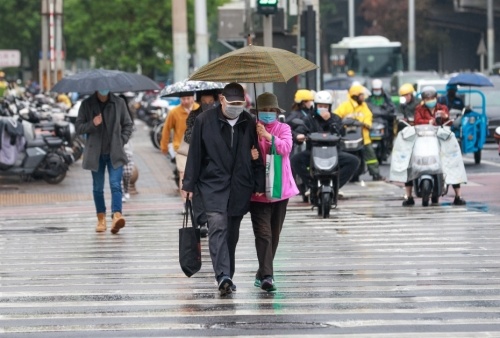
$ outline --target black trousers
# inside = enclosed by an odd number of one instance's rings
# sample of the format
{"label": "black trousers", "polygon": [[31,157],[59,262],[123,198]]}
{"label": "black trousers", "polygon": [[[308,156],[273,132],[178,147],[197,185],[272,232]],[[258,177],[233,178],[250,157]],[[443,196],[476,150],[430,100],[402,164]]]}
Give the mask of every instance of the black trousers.
{"label": "black trousers", "polygon": [[256,274],[256,278],[261,280],[266,276],[274,276],[273,262],[277,249],[279,243],[280,235],[286,214],[288,199],[271,203],[251,202],[250,209],[252,225],[255,238],[255,244],[259,267]]}

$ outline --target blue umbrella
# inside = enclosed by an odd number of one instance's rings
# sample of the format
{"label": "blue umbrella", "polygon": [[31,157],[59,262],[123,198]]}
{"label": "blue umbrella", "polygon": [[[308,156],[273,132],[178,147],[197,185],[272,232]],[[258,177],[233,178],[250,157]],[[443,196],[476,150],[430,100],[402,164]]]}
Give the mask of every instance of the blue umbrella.
{"label": "blue umbrella", "polygon": [[493,84],[487,77],[480,73],[460,73],[455,76],[449,79],[448,85],[473,86],[476,87],[493,87]]}

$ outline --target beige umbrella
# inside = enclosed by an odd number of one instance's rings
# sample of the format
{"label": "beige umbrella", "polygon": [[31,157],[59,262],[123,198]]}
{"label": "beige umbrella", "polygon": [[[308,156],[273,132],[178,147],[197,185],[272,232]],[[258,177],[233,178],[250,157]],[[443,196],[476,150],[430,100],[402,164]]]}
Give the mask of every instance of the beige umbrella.
{"label": "beige umbrella", "polygon": [[281,49],[277,48],[249,45],[245,47],[225,54],[201,67],[196,72],[192,74],[189,80],[215,81],[223,82],[256,83],[286,82],[296,75],[312,70],[317,69],[317,65],[302,57],[294,53]]}

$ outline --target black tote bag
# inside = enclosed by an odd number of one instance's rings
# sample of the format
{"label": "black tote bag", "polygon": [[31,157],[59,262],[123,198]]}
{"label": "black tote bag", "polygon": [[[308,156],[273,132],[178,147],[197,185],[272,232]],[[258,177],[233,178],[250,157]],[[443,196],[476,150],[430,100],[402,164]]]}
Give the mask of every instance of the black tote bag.
{"label": "black tote bag", "polygon": [[[186,200],[186,208],[183,222],[183,226],[179,231],[179,262],[182,270],[188,278],[190,277],[200,270],[202,265],[201,254],[200,233],[200,229],[195,227],[195,222],[193,222],[193,213],[191,203],[189,196]],[[189,219],[191,216],[191,225]]]}

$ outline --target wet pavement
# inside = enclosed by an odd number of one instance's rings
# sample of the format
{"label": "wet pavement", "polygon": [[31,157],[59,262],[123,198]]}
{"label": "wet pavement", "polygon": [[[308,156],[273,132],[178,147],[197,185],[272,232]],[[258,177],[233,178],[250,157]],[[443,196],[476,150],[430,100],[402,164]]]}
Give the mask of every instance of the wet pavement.
{"label": "wet pavement", "polygon": [[139,168],[138,192],[123,206],[128,225],[117,235],[94,232],[95,221],[92,198],[90,173],[82,170],[78,162],[61,186],[50,186],[43,182],[22,183],[0,181],[0,331],[4,337],[192,337],[207,336],[288,337],[293,336],[328,337],[334,335],[362,337],[500,337],[500,223],[491,206],[495,198],[481,191],[495,188],[492,178],[495,173],[469,175],[471,183],[464,188],[464,196],[470,196],[467,207],[451,207],[452,195],[442,198],[441,206],[401,208],[402,186],[380,182],[351,183],[343,189],[345,197],[329,219],[322,219],[296,196],[290,203],[275,262],[276,293],[267,293],[253,286],[257,262],[249,216],[244,217],[236,256],[235,293],[225,297],[219,296],[214,282],[206,239],[202,239],[203,263],[202,270],[190,278],[184,276],[178,265],[178,229],[182,222],[180,198],[176,195],[169,162],[151,146],[146,129],[139,128],[134,140],[135,159]]}

